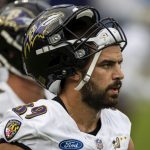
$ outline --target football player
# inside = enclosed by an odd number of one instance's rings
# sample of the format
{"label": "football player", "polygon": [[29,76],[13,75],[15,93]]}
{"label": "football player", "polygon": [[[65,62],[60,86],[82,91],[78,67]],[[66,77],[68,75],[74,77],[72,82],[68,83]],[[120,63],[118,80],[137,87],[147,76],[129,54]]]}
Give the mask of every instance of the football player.
{"label": "football player", "polygon": [[41,12],[49,7],[50,6],[46,4],[48,3],[40,2],[33,2],[15,1],[15,2],[7,5],[0,13],[0,120],[2,119],[7,109],[20,105],[34,101],[40,98],[49,98],[46,96],[51,96],[51,94],[50,94],[44,90],[34,81],[30,79],[26,75],[23,69],[21,53],[22,49],[23,38],[26,30],[28,26],[35,17],[36,16]]}
{"label": "football player", "polygon": [[18,145],[18,148],[26,149],[39,150],[43,149],[46,150],[104,150],[134,150],[134,146],[130,137],[131,123],[126,115],[119,111],[115,107],[118,102],[118,98],[124,75],[121,68],[121,64],[123,60],[122,52],[124,49],[127,43],[126,37],[122,29],[116,21],[112,18],[107,18],[101,19],[99,12],[94,8],[87,6],[59,5],[45,11],[32,22],[28,29],[23,46],[23,56],[25,69],[28,75],[29,75],[38,81],[37,82],[47,89],[57,81],[60,81],[60,89],[56,97],[52,98],[52,100],[40,100],[36,102],[14,108],[8,114],[0,125],[0,133],[1,143],[8,143]]}

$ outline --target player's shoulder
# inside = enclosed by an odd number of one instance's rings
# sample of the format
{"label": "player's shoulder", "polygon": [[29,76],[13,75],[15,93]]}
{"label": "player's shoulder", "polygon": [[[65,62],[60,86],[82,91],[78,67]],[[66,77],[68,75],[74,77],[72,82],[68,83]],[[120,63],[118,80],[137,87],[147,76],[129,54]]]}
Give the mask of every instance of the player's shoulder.
{"label": "player's shoulder", "polygon": [[16,107],[11,110],[21,118],[27,122],[33,122],[33,123],[38,121],[45,120],[45,123],[48,117],[49,119],[58,114],[59,111],[60,113],[61,105],[52,98],[50,99],[41,99],[36,101],[32,103],[30,103]]}
{"label": "player's shoulder", "polygon": [[[4,138],[6,141],[10,140],[19,139],[20,136],[33,133],[31,134],[35,135],[39,130],[41,130],[51,121],[52,117],[50,115],[52,114],[48,112],[52,109],[50,107],[53,105],[55,105],[53,101],[53,100],[42,99],[35,102],[23,105],[10,109],[5,115],[0,125],[0,138]],[[12,128],[15,135],[15,136],[7,131],[7,130],[11,130]],[[19,131],[20,134],[16,134]],[[30,131],[30,133],[26,133],[29,131]]]}
{"label": "player's shoulder", "polygon": [[23,119],[30,119],[30,120],[36,117],[46,114],[50,106],[51,100],[43,99],[39,99],[41,100],[38,100],[34,102],[18,106],[14,108],[12,108],[13,113],[14,112]]}
{"label": "player's shoulder", "polygon": [[64,108],[56,101],[52,99],[40,99],[35,102],[22,105],[15,107],[8,111],[4,117],[4,119],[7,118],[7,120],[12,119],[12,118],[17,120],[18,119],[23,123],[25,123],[25,125],[40,126],[40,123],[43,122],[43,125],[48,124],[52,120],[56,118],[61,118],[63,113],[65,114],[66,112]]}
{"label": "player's shoulder", "polygon": [[117,109],[113,109],[109,108],[111,109],[103,109],[102,112],[102,117],[105,118],[103,119],[107,121],[107,120],[111,121],[112,124],[116,124],[117,123],[119,125],[130,128],[131,124],[130,120],[127,115],[126,115],[122,112]]}

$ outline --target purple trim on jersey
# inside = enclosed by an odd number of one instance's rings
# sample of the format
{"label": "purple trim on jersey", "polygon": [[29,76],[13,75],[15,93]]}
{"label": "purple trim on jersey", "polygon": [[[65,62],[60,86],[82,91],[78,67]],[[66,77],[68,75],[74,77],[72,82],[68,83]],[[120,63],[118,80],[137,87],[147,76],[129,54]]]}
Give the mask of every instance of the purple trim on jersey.
{"label": "purple trim on jersey", "polygon": [[[8,144],[10,144],[15,145],[19,147],[24,149],[25,150],[33,150],[31,149],[27,146],[21,143],[16,142],[12,142]],[[9,143],[4,139],[0,139],[0,144],[5,143]]]}

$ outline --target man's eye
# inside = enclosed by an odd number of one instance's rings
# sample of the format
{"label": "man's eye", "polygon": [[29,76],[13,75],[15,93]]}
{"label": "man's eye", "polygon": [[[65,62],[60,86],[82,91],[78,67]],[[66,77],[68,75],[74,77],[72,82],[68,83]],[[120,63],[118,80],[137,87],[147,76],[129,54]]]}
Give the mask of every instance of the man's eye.
{"label": "man's eye", "polygon": [[108,69],[113,65],[109,64],[103,64],[102,67],[106,69]]}

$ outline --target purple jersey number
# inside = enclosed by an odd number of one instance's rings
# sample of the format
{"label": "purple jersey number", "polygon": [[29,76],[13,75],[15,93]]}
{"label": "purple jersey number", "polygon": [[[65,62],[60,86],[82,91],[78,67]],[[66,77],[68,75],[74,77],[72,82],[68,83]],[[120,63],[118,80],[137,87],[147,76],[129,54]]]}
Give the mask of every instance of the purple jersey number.
{"label": "purple jersey number", "polygon": [[19,106],[17,107],[12,109],[15,113],[19,115],[23,115],[25,112],[26,114],[27,108],[31,107],[31,114],[27,114],[25,117],[26,119],[30,119],[35,117],[38,116],[39,116],[46,113],[47,111],[47,107],[43,105],[41,106],[34,107],[34,103],[30,103],[25,105]]}

